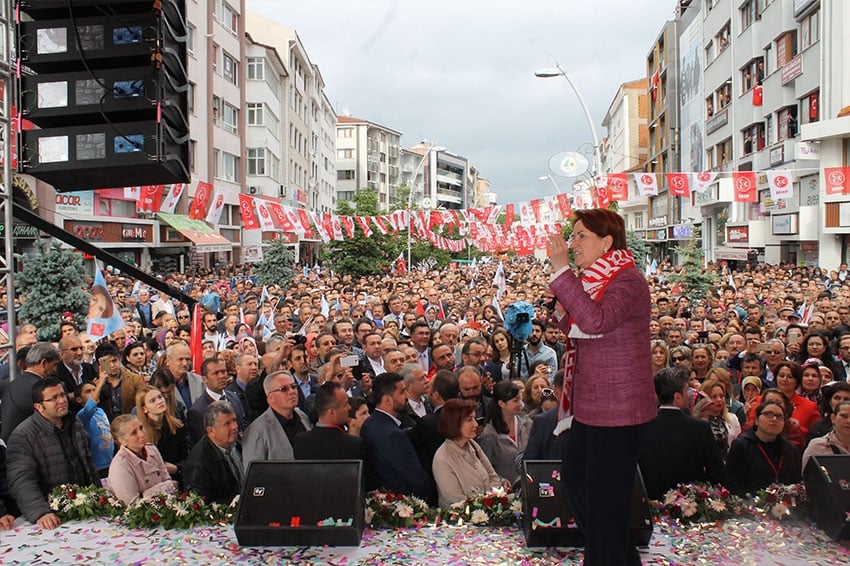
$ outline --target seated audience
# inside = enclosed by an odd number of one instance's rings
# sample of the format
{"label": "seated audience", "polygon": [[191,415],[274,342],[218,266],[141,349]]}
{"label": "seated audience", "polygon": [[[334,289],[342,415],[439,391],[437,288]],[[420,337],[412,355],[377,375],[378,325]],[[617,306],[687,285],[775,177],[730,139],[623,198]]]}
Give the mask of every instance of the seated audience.
{"label": "seated audience", "polygon": [[149,444],[143,425],[135,416],[126,414],[117,417],[113,420],[111,428],[114,440],[121,445],[109,467],[109,488],[118,499],[129,505],[142,498],[159,493],[171,493],[178,489],[177,483],[171,479],[159,451],[153,444]]}
{"label": "seated audience", "polygon": [[[186,436],[186,427],[173,415],[172,406],[159,389],[151,386],[143,386],[136,394],[136,415],[144,428],[148,441],[156,446],[171,477],[178,480],[182,479],[182,466],[188,453],[188,446]],[[172,405],[174,400],[173,394],[169,399]]]}
{"label": "seated audience", "polygon": [[445,370],[437,371],[430,383],[428,398],[433,408],[433,412],[420,419],[412,428],[408,430],[408,435],[417,453],[421,467],[433,478],[432,465],[434,455],[446,438],[438,430],[438,419],[441,409],[449,399],[457,399],[459,391],[457,378],[452,372]]}
{"label": "seated audience", "polygon": [[236,414],[230,404],[225,401],[215,401],[206,407],[203,417],[206,435],[194,445],[184,464],[184,477],[187,491],[193,491],[204,497],[209,502],[230,504],[234,497],[239,494],[242,480],[244,474],[243,469],[241,449],[238,440],[238,426]]}
{"label": "seated audience", "polygon": [[694,415],[698,418],[708,421],[716,443],[724,460],[733,441],[741,433],[741,426],[737,418],[728,411],[726,403],[727,399],[726,388],[722,382],[715,379],[708,379],[700,386],[700,392],[705,397],[694,406]]}
{"label": "seated audience", "polygon": [[246,465],[255,460],[294,460],[292,444],[298,434],[310,430],[312,426],[306,413],[298,409],[298,387],[289,371],[277,371],[265,377],[263,385],[269,407],[246,429],[243,441],[243,455]]}
{"label": "seated audience", "polygon": [[824,386],[823,394],[819,408],[822,418],[813,425],[809,430],[807,436],[807,442],[811,442],[812,439],[826,435],[832,428],[832,422],[830,417],[838,404],[843,401],[850,401],[850,383],[839,381]]}
{"label": "seated audience", "polygon": [[558,423],[558,404],[562,391],[564,370],[559,370],[554,374],[551,391],[544,389],[542,393],[543,405],[550,400],[554,401],[554,407],[547,409],[533,418],[528,441],[525,450],[519,455],[522,461],[550,459],[548,460],[556,460],[561,458],[561,454],[558,435],[553,434]]}
{"label": "seated audience", "polygon": [[237,416],[237,420],[240,433],[244,431],[247,426],[247,421],[244,408],[236,392],[225,389],[230,379],[225,362],[216,358],[211,358],[203,361],[201,368],[202,379],[205,387],[203,392],[195,401],[188,411],[188,430],[190,441],[193,444],[205,436],[203,417],[206,406],[215,401],[225,401],[229,403]]}
{"label": "seated audience", "polygon": [[502,381],[495,384],[493,396],[488,405],[484,430],[478,438],[478,442],[498,474],[511,483],[515,482],[519,475],[516,464],[517,455],[525,449],[531,427],[531,420],[522,413],[521,388],[511,381]]}
{"label": "seated audience", "polygon": [[474,441],[477,431],[477,424],[475,416],[475,402],[457,399],[449,399],[439,413],[438,424],[439,430],[446,438],[434,456],[433,471],[438,493],[438,503],[441,508],[449,508],[451,504],[465,499],[474,493],[509,484],[496,473],[480,446]]}

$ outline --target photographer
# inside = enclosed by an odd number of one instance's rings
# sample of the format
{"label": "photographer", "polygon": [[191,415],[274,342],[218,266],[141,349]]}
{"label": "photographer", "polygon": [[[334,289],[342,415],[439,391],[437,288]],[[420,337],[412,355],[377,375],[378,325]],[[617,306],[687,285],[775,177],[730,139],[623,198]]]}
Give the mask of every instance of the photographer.
{"label": "photographer", "polygon": [[526,345],[520,356],[519,365],[519,377],[525,382],[528,378],[530,369],[535,362],[541,361],[550,368],[550,373],[554,373],[558,368],[557,353],[551,348],[543,344],[544,328],[543,323],[536,319],[531,321],[532,327],[531,333],[528,337]]}

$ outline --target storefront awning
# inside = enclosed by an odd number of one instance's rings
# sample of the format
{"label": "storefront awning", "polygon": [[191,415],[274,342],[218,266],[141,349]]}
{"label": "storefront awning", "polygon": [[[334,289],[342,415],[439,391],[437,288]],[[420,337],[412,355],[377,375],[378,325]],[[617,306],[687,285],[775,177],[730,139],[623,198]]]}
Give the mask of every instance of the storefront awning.
{"label": "storefront awning", "polygon": [[157,218],[172,227],[194,244],[197,252],[201,253],[220,252],[225,252],[232,251],[232,243],[218,233],[204,221],[192,219],[185,215],[162,213],[157,213]]}
{"label": "storefront awning", "polygon": [[714,260],[735,260],[746,261],[748,258],[748,254],[752,251],[748,248],[718,247],[714,249]]}

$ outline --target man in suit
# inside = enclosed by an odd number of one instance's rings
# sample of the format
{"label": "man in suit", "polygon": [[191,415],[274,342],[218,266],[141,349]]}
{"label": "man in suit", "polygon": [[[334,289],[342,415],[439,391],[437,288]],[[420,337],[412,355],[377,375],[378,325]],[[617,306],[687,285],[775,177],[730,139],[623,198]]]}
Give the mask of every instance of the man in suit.
{"label": "man in suit", "polygon": [[421,467],[433,478],[432,466],[434,455],[445,440],[444,436],[438,430],[437,421],[442,408],[447,400],[457,398],[459,394],[458,381],[456,376],[450,371],[437,371],[430,383],[430,390],[428,398],[433,408],[433,412],[426,415],[417,421],[413,427],[408,430],[408,435],[417,453]]}
{"label": "man in suit", "polygon": [[647,425],[642,442],[639,462],[648,496],[652,499],[662,499],[667,491],[680,483],[702,482],[723,483],[725,472],[719,448],[714,440],[709,423],[685,414],[689,404],[688,386],[689,374],[683,367],[661,369],[655,376],[655,388],[660,405],[657,417]]}
{"label": "man in suit", "polygon": [[232,407],[225,401],[214,401],[204,408],[203,419],[205,433],[202,439],[194,445],[184,464],[184,477],[187,490],[193,491],[203,496],[210,502],[229,504],[239,492],[244,473],[244,469],[240,446],[238,442],[238,428],[237,417]]}
{"label": "man in suit", "polygon": [[[523,461],[536,460],[561,460],[560,447],[558,441],[559,437],[553,434],[558,422],[558,406],[534,417],[529,435],[529,439],[524,451],[518,454],[518,458]],[[555,399],[560,399],[563,383],[564,370],[558,370],[553,377],[553,391]]]}
{"label": "man in suit", "polygon": [[387,489],[396,493],[414,495],[426,500],[433,499],[435,489],[433,480],[429,477],[420,464],[416,452],[407,435],[401,428],[398,416],[406,404],[406,387],[401,374],[385,373],[376,377],[373,383],[373,398],[376,404],[375,412],[364,422],[361,432],[367,466],[367,489]]}
{"label": "man in suit", "polygon": [[358,380],[362,379],[362,374],[367,373],[373,378],[386,371],[384,365],[382,354],[382,338],[380,334],[375,332],[370,332],[364,337],[363,342],[364,355],[360,365],[360,375],[354,375]]}
{"label": "man in suit", "polygon": [[201,395],[204,391],[204,385],[201,376],[193,372],[189,371],[192,359],[189,347],[184,343],[176,342],[167,347],[166,352],[166,369],[171,373],[176,385],[176,392],[180,395],[185,407],[189,408]]}
{"label": "man in suit", "polygon": [[193,444],[201,440],[205,434],[205,423],[203,417],[206,407],[216,401],[227,401],[231,406],[236,416],[239,433],[244,432],[248,425],[243,406],[236,393],[225,389],[229,379],[225,362],[216,358],[209,358],[203,361],[201,368],[205,390],[189,409],[187,413],[188,429],[191,444]]}
{"label": "man in suit", "polygon": [[73,399],[73,393],[77,386],[85,382],[93,382],[96,375],[94,368],[91,364],[84,362],[84,354],[82,342],[77,335],[66,335],[60,339],[58,344],[61,362],[56,369],[55,376],[62,382],[69,397],[69,408],[72,414],[76,414],[80,408]]}
{"label": "man in suit", "polygon": [[0,438],[7,443],[12,432],[20,423],[33,414],[34,410],[32,395],[33,386],[41,380],[53,376],[60,361],[60,353],[52,344],[45,342],[39,342],[31,347],[26,357],[26,371],[10,382],[3,392],[2,403],[0,407]]}
{"label": "man in suit", "polygon": [[[425,371],[418,364],[413,363],[405,365],[402,369],[401,374],[404,379],[406,390],[406,402],[403,410],[399,416],[402,428],[406,430],[414,426],[417,421],[434,411],[426,395],[428,390],[429,384]],[[450,357],[450,350],[446,346],[445,349]]]}
{"label": "man in suit", "polygon": [[238,354],[235,358],[236,377],[232,382],[226,386],[226,390],[235,393],[239,399],[246,416],[247,423],[250,424],[259,414],[253,414],[247,400],[246,393],[248,385],[258,377],[259,373],[259,367],[257,356],[250,354]]}
{"label": "man in suit", "polygon": [[319,386],[319,383],[315,373],[311,373],[309,360],[306,349],[303,345],[297,345],[292,348],[289,355],[290,370],[299,388],[298,396],[299,400],[298,406],[301,410],[305,410],[306,404],[306,399],[315,394]]}
{"label": "man in suit", "polygon": [[339,384],[331,381],[323,384],[317,391],[314,406],[318,416],[318,421],[312,429],[298,434],[293,444],[294,457],[298,460],[325,460],[348,459],[362,459],[361,438],[346,433],[343,427],[349,420],[350,401],[348,396]]}
{"label": "man in suit", "polygon": [[294,460],[292,444],[298,434],[311,429],[312,425],[306,413],[297,408],[298,400],[298,387],[289,371],[277,371],[265,377],[263,384],[269,407],[249,426],[244,435],[243,452],[246,465],[255,460]]}

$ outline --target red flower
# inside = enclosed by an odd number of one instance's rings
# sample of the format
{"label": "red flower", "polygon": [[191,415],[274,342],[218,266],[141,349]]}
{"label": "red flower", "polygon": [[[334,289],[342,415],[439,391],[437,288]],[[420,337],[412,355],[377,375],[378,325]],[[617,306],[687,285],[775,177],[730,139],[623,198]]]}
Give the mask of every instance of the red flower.
{"label": "red flower", "polygon": [[67,498],[69,499],[73,499],[76,497],[76,493],[72,490],[69,490],[67,493]]}
{"label": "red flower", "polygon": [[107,499],[104,497],[100,497],[98,500],[98,504],[103,505],[107,502]]}
{"label": "red flower", "polygon": [[704,500],[708,498],[708,493],[704,491],[700,491],[698,494],[698,498],[701,500]]}
{"label": "red flower", "polygon": [[200,509],[200,505],[198,503],[194,503],[193,505],[192,503],[192,510],[194,511],[198,511],[196,510]]}
{"label": "red flower", "polygon": [[483,502],[484,507],[493,507],[494,503],[493,499],[490,497],[486,497]]}
{"label": "red flower", "polygon": [[730,497],[730,493],[726,488],[722,488],[720,491],[720,494],[721,498],[726,499],[727,499]]}
{"label": "red flower", "polygon": [[777,497],[775,493],[769,492],[766,496],[766,500],[770,503],[774,503],[777,501]]}
{"label": "red flower", "polygon": [[393,502],[394,500],[394,494],[390,492],[386,494],[385,498],[387,502]]}
{"label": "red flower", "polygon": [[151,516],[151,520],[156,523],[158,523],[160,520],[160,515],[156,513],[155,513]]}
{"label": "red flower", "polygon": [[188,498],[188,493],[186,492],[181,492],[178,496],[178,500],[182,501]]}
{"label": "red flower", "polygon": [[384,508],[383,507],[380,511],[381,516],[383,517],[387,517],[389,514],[389,513],[388,509]]}

